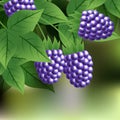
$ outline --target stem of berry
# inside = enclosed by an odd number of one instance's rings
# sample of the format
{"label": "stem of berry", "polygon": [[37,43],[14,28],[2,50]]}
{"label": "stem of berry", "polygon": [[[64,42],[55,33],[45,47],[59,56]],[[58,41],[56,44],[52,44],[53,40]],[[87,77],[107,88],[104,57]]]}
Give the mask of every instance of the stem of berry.
{"label": "stem of berry", "polygon": [[46,39],[45,35],[40,25],[38,23],[37,25],[44,39],[45,41]]}
{"label": "stem of berry", "polygon": [[7,28],[0,20],[0,24],[3,28],[7,29]]}

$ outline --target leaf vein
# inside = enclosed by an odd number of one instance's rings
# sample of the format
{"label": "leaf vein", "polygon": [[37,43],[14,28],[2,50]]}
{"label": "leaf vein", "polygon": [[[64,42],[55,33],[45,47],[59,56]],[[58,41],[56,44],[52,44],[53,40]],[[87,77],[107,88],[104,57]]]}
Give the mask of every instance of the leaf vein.
{"label": "leaf vein", "polygon": [[[39,11],[37,12],[32,14],[22,19],[21,20],[17,20],[17,22],[13,24],[10,28],[11,29],[18,24],[28,18],[34,15],[39,13]],[[18,17],[16,18],[18,19]]]}
{"label": "leaf vein", "polygon": [[112,0],[113,3],[115,7],[119,13],[120,15],[120,11],[116,5],[114,1],[115,0]]}
{"label": "leaf vein", "polygon": [[14,78],[14,77],[11,72],[9,68],[8,69],[8,70],[10,74],[10,75],[14,81],[16,85],[17,85],[19,89],[21,89],[20,86],[19,86]]}

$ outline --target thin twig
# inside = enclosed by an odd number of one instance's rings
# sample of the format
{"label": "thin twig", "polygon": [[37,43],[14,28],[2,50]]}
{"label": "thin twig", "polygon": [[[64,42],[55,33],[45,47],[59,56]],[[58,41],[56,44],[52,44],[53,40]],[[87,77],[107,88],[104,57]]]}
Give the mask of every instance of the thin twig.
{"label": "thin twig", "polygon": [[38,23],[37,25],[44,39],[46,39],[45,35],[40,25]]}
{"label": "thin twig", "polygon": [[0,21],[1,26],[6,29],[8,28]]}

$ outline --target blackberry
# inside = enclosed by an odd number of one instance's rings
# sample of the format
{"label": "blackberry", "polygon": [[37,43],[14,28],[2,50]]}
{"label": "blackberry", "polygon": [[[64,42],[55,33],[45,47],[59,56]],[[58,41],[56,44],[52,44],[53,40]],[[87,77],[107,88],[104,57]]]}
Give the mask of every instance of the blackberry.
{"label": "blackberry", "polygon": [[90,82],[92,78],[93,67],[93,63],[92,58],[88,52],[89,51],[84,50],[84,51],[72,54],[66,55],[65,58],[64,73],[65,73],[67,78],[69,79],[71,84],[78,88],[80,87],[84,87],[90,84]]}
{"label": "blackberry", "polygon": [[5,14],[6,12],[7,16],[10,16],[16,12],[20,10],[36,10],[36,6],[34,4],[34,0],[10,0],[12,1],[8,1],[8,2],[4,4]]}
{"label": "blackberry", "polygon": [[58,49],[60,50],[47,50],[46,52],[48,56],[51,61],[51,63],[43,62],[35,62],[35,66],[38,73],[39,77],[43,83],[50,84],[56,83],[61,76],[61,74],[63,71],[64,60],[64,56],[62,52],[62,50]]}
{"label": "blackberry", "polygon": [[78,32],[78,35],[85,39],[94,40],[106,39],[107,37],[111,36],[114,29],[114,25],[112,21],[111,21],[109,17],[104,16],[102,13],[98,13],[98,11],[94,10],[89,10],[87,11],[83,11],[82,14],[80,25]]}

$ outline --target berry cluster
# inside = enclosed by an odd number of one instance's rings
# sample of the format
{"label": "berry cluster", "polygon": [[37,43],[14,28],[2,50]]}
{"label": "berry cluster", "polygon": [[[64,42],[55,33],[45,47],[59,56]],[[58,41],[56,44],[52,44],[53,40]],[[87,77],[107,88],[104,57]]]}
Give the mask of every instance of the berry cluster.
{"label": "berry cluster", "polygon": [[48,56],[51,61],[51,63],[43,62],[35,62],[35,66],[38,73],[39,77],[43,83],[50,84],[52,84],[58,81],[58,80],[61,76],[62,71],[63,73],[64,60],[64,56],[62,52],[62,50],[58,49],[60,50],[47,50],[46,52]]}
{"label": "berry cluster", "polygon": [[110,18],[105,16],[101,13],[97,13],[99,12],[95,10],[90,10],[86,11],[83,11],[82,14],[80,25],[78,32],[78,35],[84,38],[84,39],[95,40],[105,39],[110,36],[111,36],[114,29],[114,27],[113,23],[110,19]]}
{"label": "berry cluster", "polygon": [[4,8],[7,15],[10,16],[14,13],[20,10],[35,10],[36,8],[36,6],[34,4],[34,0],[12,0],[8,1],[8,2],[4,4]]}
{"label": "berry cluster", "polygon": [[70,83],[76,87],[84,87],[90,83],[90,81],[92,78],[93,67],[92,67],[93,65],[92,58],[89,54],[88,51],[84,50],[84,51],[72,54],[66,55],[65,57],[65,61],[64,72],[66,75],[66,76],[70,81]]}

